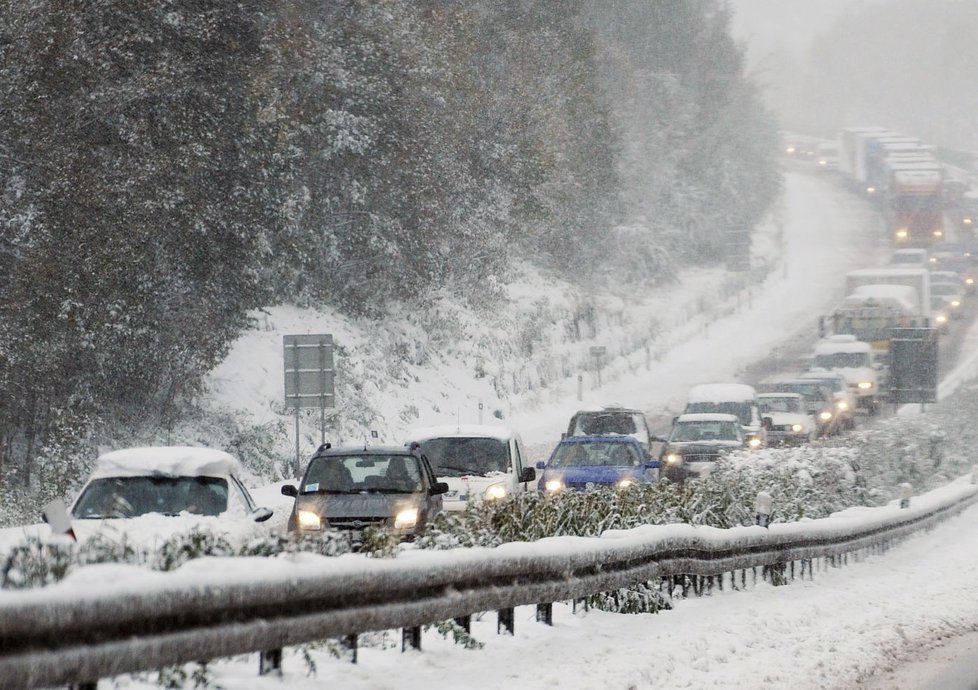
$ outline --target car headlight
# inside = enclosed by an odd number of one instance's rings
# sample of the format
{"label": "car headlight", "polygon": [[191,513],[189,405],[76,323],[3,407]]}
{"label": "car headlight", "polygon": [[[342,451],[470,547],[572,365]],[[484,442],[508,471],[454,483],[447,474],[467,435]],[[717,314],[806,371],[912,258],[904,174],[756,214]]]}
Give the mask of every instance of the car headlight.
{"label": "car headlight", "polygon": [[873,194],[876,192],[876,188],[873,186],[870,186],[866,187],[866,192],[869,194]]}
{"label": "car headlight", "polygon": [[505,484],[500,483],[489,486],[485,491],[484,496],[485,500],[493,501],[494,500],[499,500],[505,497],[507,493]]}
{"label": "car headlight", "polygon": [[868,390],[873,388],[873,383],[864,381],[858,383],[858,388],[862,390]]}
{"label": "car headlight", "polygon": [[635,484],[637,482],[632,478],[624,478],[619,480],[616,484],[616,488],[621,489],[625,489]]}
{"label": "car headlight", "polygon": [[905,229],[899,229],[896,233],[896,237],[899,239],[903,239],[907,238],[909,232]]}
{"label": "car headlight", "polygon": [[804,428],[802,424],[801,424],[796,423],[792,425],[791,430],[794,432],[799,433],[797,432],[802,432]]}
{"label": "car headlight", "polygon": [[844,411],[848,409],[849,407],[848,402],[840,400],[841,401],[837,401],[836,405],[838,409]]}
{"label": "car headlight", "polygon": [[961,303],[960,300],[952,300],[951,303],[952,307],[960,307]]}
{"label": "car headlight", "polygon": [[832,413],[828,411],[824,411],[819,414],[819,418],[824,421],[826,421],[831,420],[832,416]]}
{"label": "car headlight", "polygon": [[318,530],[322,529],[322,518],[318,513],[305,510],[299,510],[297,513],[297,522],[300,529],[311,530]]}
{"label": "car headlight", "polygon": [[942,237],[944,233],[942,229],[937,229],[933,231],[933,236],[936,237]]}
{"label": "car headlight", "polygon": [[753,449],[759,448],[761,444],[761,439],[757,437],[751,437],[748,441],[748,446]]}
{"label": "car headlight", "polygon": [[548,492],[559,492],[564,488],[564,484],[562,480],[558,479],[550,479],[545,482],[545,490]]}
{"label": "car headlight", "polygon": [[668,453],[665,457],[665,461],[670,464],[679,464],[682,460],[682,456],[677,453]]}
{"label": "car headlight", "polygon": [[935,318],[936,322],[940,324],[946,323],[947,319],[947,317],[945,314],[941,313],[942,314],[938,314]]}
{"label": "car headlight", "polygon": [[973,285],[975,282],[974,278],[966,278],[964,282],[968,285]]}
{"label": "car headlight", "polygon": [[966,225],[971,225],[973,221],[971,218],[964,218],[962,222]]}
{"label": "car headlight", "polygon": [[399,511],[394,520],[394,529],[406,529],[415,527],[418,519],[418,508],[410,508]]}

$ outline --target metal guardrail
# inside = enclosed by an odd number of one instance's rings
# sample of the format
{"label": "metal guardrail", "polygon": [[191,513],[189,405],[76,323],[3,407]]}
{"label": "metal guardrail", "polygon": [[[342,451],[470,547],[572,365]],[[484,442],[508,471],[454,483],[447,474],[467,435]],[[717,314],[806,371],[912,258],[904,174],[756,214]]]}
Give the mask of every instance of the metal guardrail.
{"label": "metal guardrail", "polygon": [[721,586],[727,573],[733,586],[737,570],[745,583],[747,570],[763,567],[782,573],[797,562],[812,575],[812,560],[835,559],[856,552],[882,549],[914,532],[930,528],[978,501],[978,487],[962,483],[941,500],[920,501],[907,510],[868,509],[856,519],[829,518],[807,522],[725,530],[677,524],[610,533],[601,538],[570,538],[504,545],[498,548],[412,553],[410,558],[338,560],[326,567],[240,559],[238,571],[159,574],[160,588],[139,588],[46,589],[3,593],[0,597],[0,687],[13,688],[92,683],[99,678],[253,652],[265,652],[317,640],[385,629],[414,629],[424,624],[465,617],[486,611],[506,612],[511,630],[513,607],[579,599],[597,593],[665,578],[718,578]]}

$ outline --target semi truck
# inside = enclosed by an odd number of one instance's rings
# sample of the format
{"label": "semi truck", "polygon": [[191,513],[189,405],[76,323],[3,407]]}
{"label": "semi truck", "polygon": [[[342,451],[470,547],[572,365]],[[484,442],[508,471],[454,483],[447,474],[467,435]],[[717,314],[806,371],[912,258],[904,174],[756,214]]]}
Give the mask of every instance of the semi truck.
{"label": "semi truck", "polygon": [[944,241],[945,235],[944,229],[943,168],[938,162],[910,162],[898,159],[887,166],[889,171],[884,211],[891,236],[898,245],[930,246]]}

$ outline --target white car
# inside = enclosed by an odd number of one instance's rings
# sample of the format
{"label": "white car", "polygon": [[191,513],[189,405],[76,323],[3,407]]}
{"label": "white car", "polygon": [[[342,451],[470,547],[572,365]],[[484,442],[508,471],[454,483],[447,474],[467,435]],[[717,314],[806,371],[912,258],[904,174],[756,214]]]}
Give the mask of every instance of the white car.
{"label": "white car", "polygon": [[878,412],[881,399],[879,370],[883,367],[874,363],[873,356],[874,352],[869,342],[858,341],[853,335],[834,335],[816,343],[812,365],[814,371],[826,370],[837,372],[843,376],[852,393],[857,408],[863,409],[872,414]]}
{"label": "white car", "polygon": [[469,505],[488,500],[497,500],[518,493],[534,490],[536,470],[529,465],[519,435],[502,425],[456,425],[413,429],[408,434],[404,445],[419,444],[423,455],[427,458],[439,481],[448,484],[449,491],[443,495],[443,508],[447,511],[462,511]]}
{"label": "white car", "polygon": [[758,394],[758,400],[761,407],[762,416],[771,419],[767,432],[768,446],[787,445],[799,445],[809,442],[815,438],[817,431],[814,415],[808,414],[804,397],[798,393],[780,392]]}
{"label": "white car", "polygon": [[[83,541],[98,534],[111,539],[125,538],[129,544],[151,549],[172,536],[199,528],[238,542],[269,531],[267,522],[272,515],[271,509],[256,506],[240,478],[241,469],[237,460],[227,452],[201,447],[142,447],[113,451],[100,456],[92,474],[68,509],[71,529],[78,540]],[[47,525],[32,525],[27,527],[6,529],[0,540],[4,544],[30,536],[47,539],[52,531]]]}

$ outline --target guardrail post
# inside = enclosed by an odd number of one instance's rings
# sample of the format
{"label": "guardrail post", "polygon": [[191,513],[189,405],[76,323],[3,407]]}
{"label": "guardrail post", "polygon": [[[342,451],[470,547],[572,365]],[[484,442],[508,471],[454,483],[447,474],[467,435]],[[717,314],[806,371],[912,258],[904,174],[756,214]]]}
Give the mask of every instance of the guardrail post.
{"label": "guardrail post", "polygon": [[755,501],[755,520],[757,525],[767,528],[769,526],[773,503],[773,499],[769,493],[762,491],[757,494]]}
{"label": "guardrail post", "polygon": [[[259,676],[273,675],[282,675],[282,648],[277,649],[267,650],[259,653]],[[92,688],[96,687],[93,684]]]}
{"label": "guardrail post", "polygon": [[409,647],[415,650],[421,650],[421,626],[414,626],[412,627],[402,629],[402,654]]}
{"label": "guardrail post", "polygon": [[356,664],[358,659],[358,634],[350,634],[343,638],[343,644],[351,653],[351,663]]}
{"label": "guardrail post", "polygon": [[586,597],[576,598],[572,600],[572,613],[576,614],[577,609],[579,601],[583,610],[586,612],[590,609],[589,608],[588,600]]}
{"label": "guardrail post", "polygon": [[536,622],[542,622],[549,626],[553,625],[552,603],[543,603],[537,604],[536,611]]}
{"label": "guardrail post", "polygon": [[501,629],[503,629],[510,635],[514,635],[514,608],[505,608],[498,611],[497,628],[497,634],[501,634]]}
{"label": "guardrail post", "polygon": [[459,617],[454,619],[455,623],[464,629],[466,633],[471,633],[471,618],[470,614],[465,616]]}
{"label": "guardrail post", "polygon": [[92,682],[85,682],[74,684],[69,685],[68,688],[70,690],[97,690],[97,680]]}

